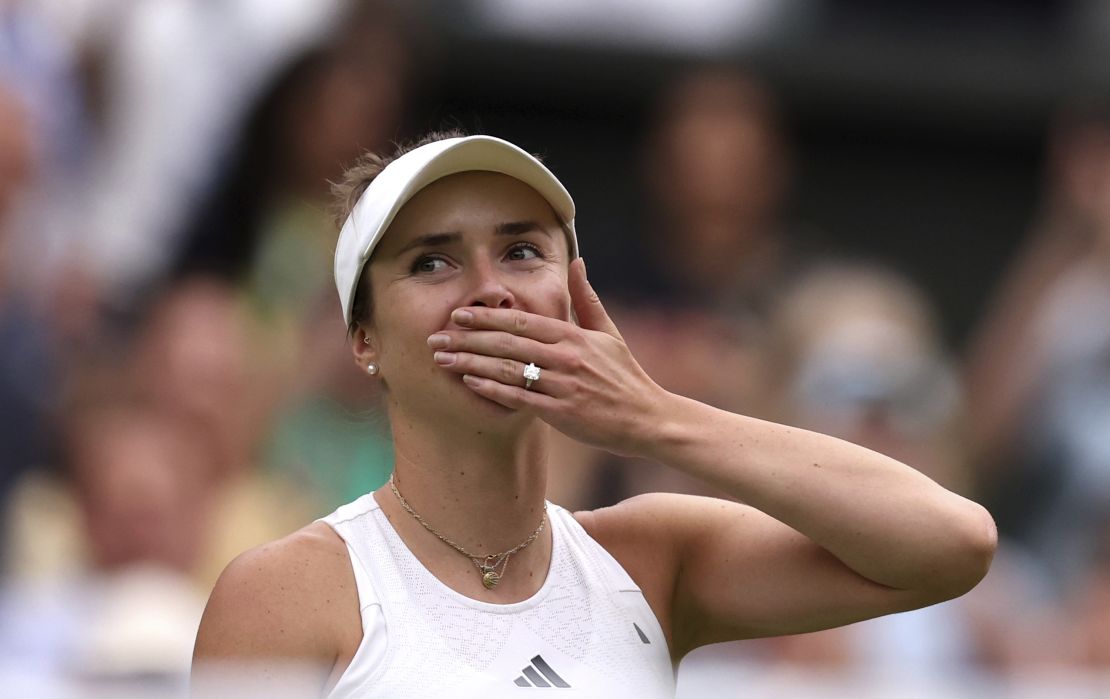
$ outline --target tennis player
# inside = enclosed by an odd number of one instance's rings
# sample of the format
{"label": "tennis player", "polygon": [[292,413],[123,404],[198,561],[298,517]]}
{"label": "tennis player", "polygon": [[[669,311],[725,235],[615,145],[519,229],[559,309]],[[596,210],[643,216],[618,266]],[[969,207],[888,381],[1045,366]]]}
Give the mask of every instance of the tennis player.
{"label": "tennis player", "polygon": [[[283,539],[242,554],[224,571],[207,605],[195,648],[194,681],[198,694],[212,688],[206,669],[237,662],[257,694],[337,697],[517,697],[545,687],[573,697],[673,697],[677,661],[698,646],[729,640],[813,631],[940,602],[970,590],[986,573],[997,542],[990,514],[896,460],[831,437],[722,411],[661,389],[638,365],[589,283],[577,245],[573,199],[545,165],[509,142],[486,136],[432,137],[389,158],[369,157],[349,174],[349,213],[336,246],[335,275],[353,358],[368,381],[382,381],[397,459],[390,483]],[[737,502],[670,494],[643,495],[602,510],[571,513],[546,499],[550,429],[595,447],[659,461],[730,493]]]}

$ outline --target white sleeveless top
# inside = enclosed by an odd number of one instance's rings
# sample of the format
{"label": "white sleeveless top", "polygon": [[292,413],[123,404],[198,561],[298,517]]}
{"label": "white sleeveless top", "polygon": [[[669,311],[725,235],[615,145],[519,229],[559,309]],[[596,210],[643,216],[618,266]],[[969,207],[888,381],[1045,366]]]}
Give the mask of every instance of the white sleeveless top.
{"label": "white sleeveless top", "polygon": [[674,670],[660,625],[638,587],[615,559],[587,534],[567,510],[549,503],[548,512],[553,541],[552,559],[546,580],[534,596],[514,604],[493,604],[471,599],[447,587],[424,567],[401,540],[370,493],[322,518],[346,543],[354,571],[363,627],[363,641],[329,696],[335,699],[474,697],[485,699],[528,696],[537,688],[555,689],[554,697],[673,699],[675,690]]}

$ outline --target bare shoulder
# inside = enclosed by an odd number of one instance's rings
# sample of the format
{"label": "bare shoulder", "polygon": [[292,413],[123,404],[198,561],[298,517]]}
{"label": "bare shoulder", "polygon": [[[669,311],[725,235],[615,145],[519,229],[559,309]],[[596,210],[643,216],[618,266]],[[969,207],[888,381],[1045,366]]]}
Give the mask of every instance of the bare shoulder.
{"label": "bare shoulder", "polygon": [[247,551],[232,561],[218,579],[203,616],[194,653],[194,660],[282,658],[331,665],[353,639],[356,646],[361,632],[357,592],[350,561],[344,541],[325,523],[313,523],[288,536]]}
{"label": "bare shoulder", "polygon": [[659,577],[664,576],[677,559],[677,551],[689,525],[688,520],[682,514],[688,496],[666,493],[651,493],[634,497],[612,506],[590,511],[579,511],[573,515],[590,536],[611,554],[643,589],[647,585],[657,586]]}

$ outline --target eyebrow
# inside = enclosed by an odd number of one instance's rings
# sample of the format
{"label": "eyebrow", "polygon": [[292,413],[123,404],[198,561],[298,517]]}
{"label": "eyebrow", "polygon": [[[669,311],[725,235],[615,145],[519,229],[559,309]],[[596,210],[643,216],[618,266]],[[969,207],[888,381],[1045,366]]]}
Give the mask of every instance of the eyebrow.
{"label": "eyebrow", "polygon": [[535,221],[531,220],[525,221],[510,222],[499,224],[495,230],[495,235],[502,236],[511,236],[520,235],[531,232],[540,232],[550,237],[552,233]]}
{"label": "eyebrow", "polygon": [[455,232],[445,232],[441,233],[434,233],[418,236],[407,243],[393,255],[398,257],[413,249],[423,247],[433,247],[446,245],[451,243],[455,243],[461,240],[461,233]]}
{"label": "eyebrow", "polygon": [[[460,242],[463,235],[459,232],[452,231],[426,234],[418,236],[407,243],[398,250],[395,256],[400,256],[409,251],[417,248],[442,246]],[[535,221],[527,220],[501,223],[494,230],[496,236],[518,236],[533,232],[539,232],[549,237],[553,234]]]}

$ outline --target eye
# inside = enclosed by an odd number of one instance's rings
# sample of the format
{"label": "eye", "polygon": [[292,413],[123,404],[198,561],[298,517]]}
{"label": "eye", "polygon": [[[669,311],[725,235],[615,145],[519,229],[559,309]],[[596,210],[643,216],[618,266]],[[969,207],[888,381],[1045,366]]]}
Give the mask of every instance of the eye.
{"label": "eye", "polygon": [[516,261],[540,258],[544,256],[539,248],[530,243],[517,243],[511,248],[507,254],[508,259]]}
{"label": "eye", "polygon": [[415,260],[411,268],[411,272],[415,274],[427,274],[441,271],[446,267],[447,263],[445,260],[439,257],[430,255],[424,255]]}

